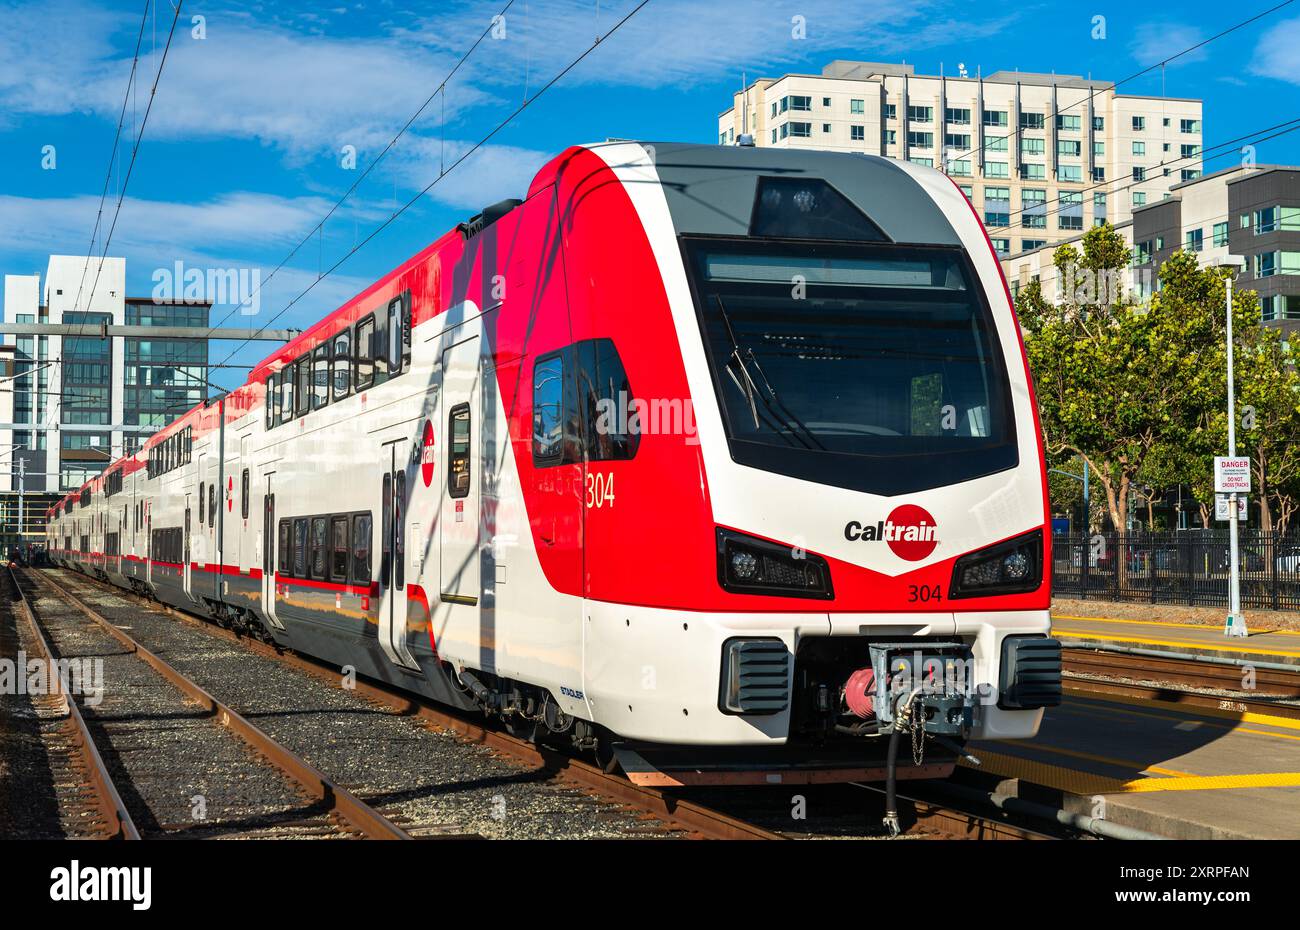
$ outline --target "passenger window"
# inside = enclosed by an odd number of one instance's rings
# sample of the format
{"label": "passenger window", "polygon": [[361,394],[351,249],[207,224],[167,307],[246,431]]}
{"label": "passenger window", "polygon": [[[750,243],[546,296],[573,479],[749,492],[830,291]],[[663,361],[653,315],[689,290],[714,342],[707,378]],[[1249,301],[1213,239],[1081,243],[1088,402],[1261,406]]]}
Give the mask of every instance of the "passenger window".
{"label": "passenger window", "polygon": [[[218,508],[216,493],[216,484],[214,483],[209,485],[208,510],[208,526],[213,527],[215,520],[215,514]],[[200,516],[200,523],[203,521]]]}
{"label": "passenger window", "polygon": [[353,550],[351,576],[350,580],[356,584],[369,585],[371,576],[370,552],[372,528],[372,516],[368,513],[354,515],[353,520],[353,536],[352,540]]}
{"label": "passenger window", "polygon": [[303,518],[293,520],[293,548],[294,552],[293,565],[293,576],[299,578],[307,578],[307,543],[308,521]]}
{"label": "passenger window", "polygon": [[313,517],[311,524],[311,577],[318,580],[323,580],[327,578],[327,517]]}
{"label": "passenger window", "polygon": [[564,383],[565,375],[563,354],[556,354],[537,361],[534,368],[533,423],[533,454],[534,464],[540,467],[559,464],[564,461],[563,427],[564,423]]}
{"label": "passenger window", "polygon": [[370,315],[358,323],[356,329],[356,343],[354,347],[355,358],[354,367],[354,382],[357,390],[362,390],[371,386],[374,381],[374,361],[373,340],[375,325],[374,316]]}
{"label": "passenger window", "polygon": [[276,380],[276,376],[273,375],[267,378],[266,383],[265,405],[266,409],[266,430],[274,429],[278,403]]}
{"label": "passenger window", "polygon": [[[612,340],[604,338],[581,342],[575,345],[577,362],[577,409],[580,413],[585,435],[584,447],[588,461],[626,460],[633,458],[639,445],[640,432],[633,414],[633,395],[623,364]],[[670,408],[666,413],[670,418],[674,415]],[[679,416],[678,424],[685,425]]]}
{"label": "passenger window", "polygon": [[470,410],[468,404],[459,404],[450,411],[448,435],[450,439],[448,471],[448,486],[449,496],[453,498],[463,498],[468,495],[470,488]]}
{"label": "passenger window", "polygon": [[205,483],[200,481],[198,495],[199,517],[200,524],[204,523],[205,507],[204,509],[205,497]]}
{"label": "passenger window", "polygon": [[332,368],[333,378],[332,389],[333,399],[337,401],[349,396],[351,383],[351,332],[348,328],[334,338]]}
{"label": "passenger window", "polygon": [[278,527],[278,571],[282,574],[287,576],[291,573],[292,557],[292,542],[290,522],[282,519]]}
{"label": "passenger window", "polygon": [[347,581],[350,550],[349,543],[349,518],[345,516],[337,516],[332,518],[331,533],[332,557],[331,562],[331,579],[336,582],[343,583]]}
{"label": "passenger window", "polygon": [[311,403],[312,409],[319,409],[325,407],[329,401],[330,387],[329,383],[330,375],[329,343],[317,347],[312,353],[312,396]]}
{"label": "passenger window", "polygon": [[403,322],[403,298],[400,296],[389,303],[386,331],[386,343],[387,347],[386,358],[389,375],[397,375],[402,371],[403,351],[403,335],[404,329]]}
{"label": "passenger window", "polygon": [[311,400],[311,355],[304,355],[296,363],[295,367],[297,380],[295,406],[297,416],[303,416],[308,412]]}
{"label": "passenger window", "polygon": [[243,469],[241,479],[241,514],[243,519],[247,520],[249,516],[250,476],[249,469]]}
{"label": "passenger window", "polygon": [[291,364],[284,367],[281,371],[279,377],[280,410],[279,423],[283,424],[293,419],[293,412],[294,366]]}

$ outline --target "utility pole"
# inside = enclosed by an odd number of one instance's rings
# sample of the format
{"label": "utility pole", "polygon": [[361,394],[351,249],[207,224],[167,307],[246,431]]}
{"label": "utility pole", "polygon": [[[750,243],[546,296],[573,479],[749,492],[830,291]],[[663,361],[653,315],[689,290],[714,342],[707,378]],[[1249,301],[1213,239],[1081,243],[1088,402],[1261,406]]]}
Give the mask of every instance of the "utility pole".
{"label": "utility pole", "polygon": [[[1244,637],[1248,635],[1245,619],[1241,612],[1238,528],[1238,498],[1235,490],[1228,494],[1230,546],[1229,596],[1229,612],[1226,620],[1225,635]],[[1230,458],[1236,458],[1236,427],[1233,326],[1232,313],[1232,276],[1225,277],[1226,307],[1228,427],[1228,454]]]}
{"label": "utility pole", "polygon": [[24,526],[24,506],[25,462],[24,458],[18,457],[18,464],[19,479],[18,484],[18,507],[17,530],[17,546],[21,546],[23,538]]}

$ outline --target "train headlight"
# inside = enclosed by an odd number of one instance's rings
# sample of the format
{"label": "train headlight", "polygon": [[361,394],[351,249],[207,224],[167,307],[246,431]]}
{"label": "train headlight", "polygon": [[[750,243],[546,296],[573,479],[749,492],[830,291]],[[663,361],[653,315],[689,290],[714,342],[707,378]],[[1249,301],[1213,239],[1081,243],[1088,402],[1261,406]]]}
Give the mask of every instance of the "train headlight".
{"label": "train headlight", "polygon": [[727,592],[825,599],[833,598],[829,567],[824,558],[801,550],[723,529],[717,529],[717,539],[719,583]]}
{"label": "train headlight", "polygon": [[1041,585],[1043,540],[1041,529],[962,557],[955,562],[950,592],[950,598],[962,598],[1034,591]]}

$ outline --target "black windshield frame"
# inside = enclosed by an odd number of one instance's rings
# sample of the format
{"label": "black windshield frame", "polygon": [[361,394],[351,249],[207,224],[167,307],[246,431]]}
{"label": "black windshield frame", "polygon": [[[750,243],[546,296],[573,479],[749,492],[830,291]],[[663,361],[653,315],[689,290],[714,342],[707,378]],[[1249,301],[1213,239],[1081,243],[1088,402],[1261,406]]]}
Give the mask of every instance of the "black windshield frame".
{"label": "black windshield frame", "polygon": [[[1006,361],[988,297],[964,249],[943,245],[688,235],[680,235],[679,241],[702,340],[731,456],[738,464],[817,483],[886,497],[956,484],[1012,469],[1019,465],[1018,437]],[[702,265],[707,255],[718,254],[807,255],[811,258],[898,259],[921,255],[940,256],[954,263],[965,279],[965,293],[979,322],[990,390],[989,420],[999,427],[987,437],[969,437],[970,441],[938,447],[938,443],[915,442],[913,451],[873,454],[780,444],[743,438],[732,428],[727,389],[735,390],[710,334],[710,321],[736,315],[725,307],[726,292],[764,284],[730,284],[707,281]],[[718,309],[718,296],[723,297],[722,311]]]}

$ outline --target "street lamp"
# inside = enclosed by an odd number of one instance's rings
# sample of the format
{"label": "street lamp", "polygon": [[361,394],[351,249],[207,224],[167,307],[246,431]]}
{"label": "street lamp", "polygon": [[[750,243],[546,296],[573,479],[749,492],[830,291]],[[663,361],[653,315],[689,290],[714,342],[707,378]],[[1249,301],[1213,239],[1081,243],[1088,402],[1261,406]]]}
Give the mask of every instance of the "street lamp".
{"label": "street lamp", "polygon": [[[1234,349],[1232,302],[1233,275],[1243,267],[1245,261],[1238,256],[1229,255],[1224,262],[1219,263],[1216,267],[1228,270],[1225,281],[1228,442],[1228,458],[1236,459],[1236,427]],[[1238,502],[1236,490],[1228,489],[1230,549],[1229,590],[1229,609],[1224,632],[1226,636],[1246,637],[1248,633],[1245,617],[1241,610],[1238,523]]]}

